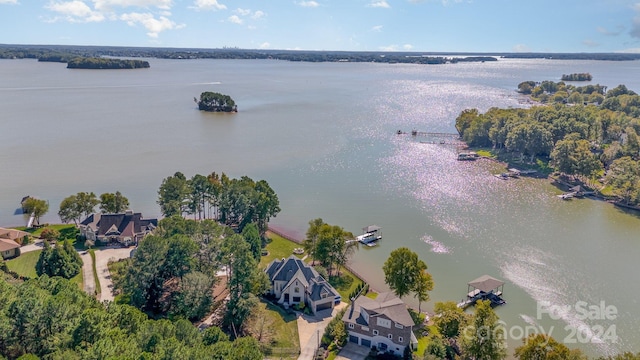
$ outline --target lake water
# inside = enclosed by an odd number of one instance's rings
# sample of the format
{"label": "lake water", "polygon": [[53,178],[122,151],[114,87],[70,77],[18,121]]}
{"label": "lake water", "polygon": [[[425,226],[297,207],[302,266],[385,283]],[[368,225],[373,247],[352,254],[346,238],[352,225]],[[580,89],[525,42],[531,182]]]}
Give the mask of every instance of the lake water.
{"label": "lake water", "polygon": [[[366,224],[382,225],[384,238],[378,247],[360,249],[351,264],[375,289],[385,290],[381,266],[394,248],[408,246],[427,262],[436,284],[426,310],[436,301],[458,301],[466,295],[467,282],[485,273],[505,280],[506,305],[496,310],[506,323],[510,348],[518,345],[523,330],[544,332],[595,355],[627,350],[640,351],[640,294],[635,267],[640,254],[640,217],[595,200],[560,201],[555,195],[561,192],[544,180],[524,179],[501,181],[490,174],[502,171],[499,165],[485,161],[456,162],[454,148],[423,143],[395,131],[454,132],[455,117],[465,108],[523,106],[514,88],[524,80],[557,80],[564,73],[591,72],[595,82],[612,87],[622,83],[639,93],[640,87],[640,62],[520,60],[432,66],[356,63],[298,63],[277,61],[209,60],[178,61],[150,59],[151,69],[111,71],[69,70],[62,64],[17,60],[0,60],[0,226],[24,224],[22,216],[13,214],[23,196],[30,195],[50,201],[50,212],[42,221],[59,222],[56,214],[62,198],[80,191],[121,192],[130,199],[132,208],[148,217],[158,216],[157,191],[162,179],[180,170],[188,176],[218,172],[267,180],[279,195],[282,211],[271,223],[301,237],[309,220],[320,217],[357,234]],[[240,108],[237,114],[199,113],[192,99],[203,91],[218,91],[232,96]],[[602,304],[617,308],[616,319],[602,319],[602,314],[582,315],[581,306]],[[552,315],[537,311],[542,302],[571,308]],[[612,328],[619,341],[612,342]]]}

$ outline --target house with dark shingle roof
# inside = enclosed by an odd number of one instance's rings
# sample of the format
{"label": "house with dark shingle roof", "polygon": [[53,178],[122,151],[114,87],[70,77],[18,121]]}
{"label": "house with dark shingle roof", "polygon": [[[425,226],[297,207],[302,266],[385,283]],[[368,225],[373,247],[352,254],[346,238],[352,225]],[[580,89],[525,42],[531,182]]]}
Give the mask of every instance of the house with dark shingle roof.
{"label": "house with dark shingle roof", "polygon": [[143,219],[141,213],[134,213],[130,209],[124,213],[112,214],[107,214],[95,213],[91,214],[79,224],[80,234],[89,240],[103,242],[101,243],[117,242],[123,245],[128,246],[135,244],[145,236],[151,232],[157,227],[158,219]]}
{"label": "house with dark shingle roof", "polygon": [[286,307],[304,303],[314,314],[318,311],[326,309],[332,309],[336,303],[339,303],[341,299],[337,291],[312,267],[293,255],[288,258],[279,260],[275,258],[267,267],[265,271],[270,281],[271,286],[268,293],[276,298],[278,303]]}
{"label": "house with dark shingle roof", "polygon": [[377,294],[377,298],[373,299],[363,296],[356,298],[346,311],[342,319],[345,323],[348,333],[350,342],[370,348],[374,347],[381,351],[389,352],[402,357],[406,346],[417,347],[417,339],[413,333],[414,322],[405,303],[391,292]]}

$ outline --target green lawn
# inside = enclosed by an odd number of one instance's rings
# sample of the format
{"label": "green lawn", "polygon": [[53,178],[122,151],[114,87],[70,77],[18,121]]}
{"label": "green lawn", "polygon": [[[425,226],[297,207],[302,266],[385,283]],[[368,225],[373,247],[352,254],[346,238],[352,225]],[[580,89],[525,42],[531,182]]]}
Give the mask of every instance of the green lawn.
{"label": "green lawn", "polygon": [[275,335],[273,343],[273,348],[300,349],[298,329],[297,322],[295,314],[288,314],[282,309],[267,302],[261,301],[259,305],[261,308],[266,309],[266,314],[272,319]]}
{"label": "green lawn", "polygon": [[293,254],[293,249],[303,246],[294,242],[293,242],[271,232],[267,232],[267,236],[271,241],[266,245],[265,249],[268,251],[268,255],[262,256],[259,265],[261,268],[265,268],[272,260],[277,259],[286,258]]}
{"label": "green lawn", "polygon": [[37,277],[35,266],[42,250],[34,251],[22,254],[19,257],[6,261],[7,266],[9,270],[17,273],[22,276],[33,278]]}
{"label": "green lawn", "polygon": [[[43,250],[38,250],[26,253],[25,253],[16,258],[6,261],[8,269],[17,273],[22,276],[32,278],[36,278],[37,276],[35,268],[37,262],[40,254]],[[70,279],[70,281],[77,284],[83,290],[83,281],[82,270],[76,276]]]}
{"label": "green lawn", "polygon": [[341,296],[343,301],[349,302],[349,295],[356,290],[356,287],[360,284],[364,282],[346,269],[341,268],[339,277],[335,276],[330,276],[329,283],[338,291]]}

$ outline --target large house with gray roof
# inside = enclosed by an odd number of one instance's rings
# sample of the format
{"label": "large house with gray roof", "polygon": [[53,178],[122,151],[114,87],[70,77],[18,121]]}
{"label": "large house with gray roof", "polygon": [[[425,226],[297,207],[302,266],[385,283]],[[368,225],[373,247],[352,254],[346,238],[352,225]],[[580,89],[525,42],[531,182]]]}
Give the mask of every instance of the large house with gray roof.
{"label": "large house with gray roof", "polygon": [[370,348],[375,347],[380,351],[389,352],[399,356],[403,356],[406,346],[417,347],[417,339],[413,333],[414,322],[405,303],[391,292],[377,294],[377,298],[373,299],[363,296],[356,298],[346,311],[342,319],[345,323],[349,336],[349,342]]}
{"label": "large house with gray roof", "polygon": [[125,213],[111,214],[107,214],[95,213],[91,214],[79,224],[80,235],[89,240],[95,241],[99,241],[104,244],[111,242],[116,242],[126,246],[134,245],[145,236],[150,233],[158,226],[158,219],[143,219],[141,213],[135,213],[128,209]]}
{"label": "large house with gray roof", "polygon": [[340,295],[315,269],[293,255],[288,258],[279,260],[275,258],[267,267],[265,271],[269,278],[271,286],[269,290],[269,294],[275,297],[278,303],[286,307],[304,303],[314,314],[318,311],[332,308],[341,301]]}

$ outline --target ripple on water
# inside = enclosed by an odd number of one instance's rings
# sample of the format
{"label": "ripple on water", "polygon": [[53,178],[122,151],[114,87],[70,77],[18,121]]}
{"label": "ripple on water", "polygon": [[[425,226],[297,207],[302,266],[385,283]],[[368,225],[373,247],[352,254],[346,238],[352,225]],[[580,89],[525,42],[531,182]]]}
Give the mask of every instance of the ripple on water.
{"label": "ripple on water", "polygon": [[428,235],[424,235],[421,239],[423,241],[427,244],[431,246],[431,252],[436,253],[451,253],[450,249],[440,242],[434,240],[432,236]]}

